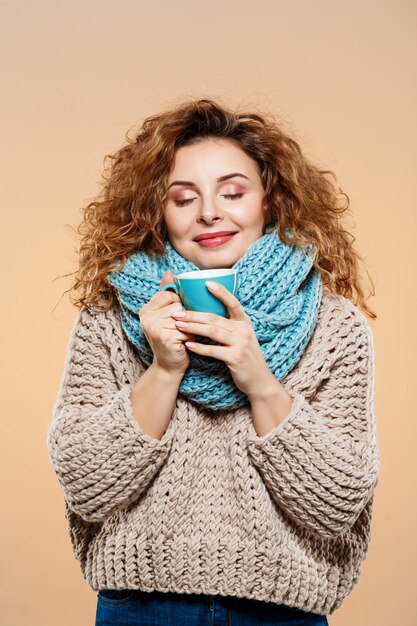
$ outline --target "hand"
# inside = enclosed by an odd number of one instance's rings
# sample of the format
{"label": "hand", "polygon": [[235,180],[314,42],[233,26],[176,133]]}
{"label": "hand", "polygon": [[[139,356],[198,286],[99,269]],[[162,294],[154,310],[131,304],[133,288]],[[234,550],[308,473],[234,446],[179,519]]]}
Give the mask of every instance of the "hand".
{"label": "hand", "polygon": [[[139,316],[142,329],[153,352],[155,364],[161,369],[175,376],[183,377],[190,363],[190,357],[184,344],[184,340],[195,339],[193,335],[181,331],[176,327],[171,315],[174,312],[182,309],[182,303],[178,295],[170,290],[157,292],[139,311]],[[162,278],[160,287],[167,283],[174,282],[174,277],[171,270],[167,270]]]}
{"label": "hand", "polygon": [[186,347],[198,354],[216,358],[225,362],[237,387],[249,397],[260,394],[266,382],[276,381],[265,360],[255,332],[250,319],[237,298],[222,285],[213,283],[219,287],[216,291],[210,288],[210,292],[221,300],[228,310],[230,318],[226,318],[215,314],[184,310],[182,317],[173,312],[172,316],[176,321],[176,326],[183,331],[209,337],[215,341],[223,344],[223,346],[215,346],[191,342],[185,342]]}

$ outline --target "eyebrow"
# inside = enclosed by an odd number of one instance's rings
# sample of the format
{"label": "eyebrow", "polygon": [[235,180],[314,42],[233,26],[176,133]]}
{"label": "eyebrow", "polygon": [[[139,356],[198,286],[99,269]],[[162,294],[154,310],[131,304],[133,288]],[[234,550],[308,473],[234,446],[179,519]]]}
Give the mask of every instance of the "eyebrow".
{"label": "eyebrow", "polygon": [[[217,178],[217,182],[222,182],[231,178],[236,177],[242,177],[248,180],[249,180],[249,178],[243,174],[239,173],[231,173]],[[191,181],[173,181],[168,187],[169,190],[171,186],[177,185],[181,185],[185,186],[196,187],[197,185]]]}

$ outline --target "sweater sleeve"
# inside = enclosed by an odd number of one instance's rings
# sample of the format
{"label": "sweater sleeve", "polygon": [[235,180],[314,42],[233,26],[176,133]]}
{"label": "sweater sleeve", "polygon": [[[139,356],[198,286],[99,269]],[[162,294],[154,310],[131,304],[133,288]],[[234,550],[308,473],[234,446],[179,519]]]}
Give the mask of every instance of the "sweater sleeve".
{"label": "sweater sleeve", "polygon": [[[359,312],[360,318],[345,339],[345,345],[317,388],[315,395],[308,401],[302,392],[287,390],[293,398],[292,407],[283,422],[263,436],[258,436],[252,424],[247,446],[249,455],[276,503],[295,522],[322,538],[332,538],[347,530],[353,525],[372,496],[379,479],[380,467],[380,457],[377,440],[374,404],[374,350],[371,330],[364,316]],[[318,364],[312,362],[312,374],[317,373]]]}
{"label": "sweater sleeve", "polygon": [[135,418],[129,395],[135,381],[128,381],[119,357],[114,360],[114,351],[119,349],[120,342],[115,340],[113,334],[119,332],[107,322],[102,329],[95,314],[84,308],[78,314],[70,336],[63,376],[47,434],[47,444],[49,456],[69,507],[86,521],[101,522],[118,510],[126,507],[142,495],[168,456],[173,438],[173,423],[172,419],[161,439],[157,439],[144,432]]}

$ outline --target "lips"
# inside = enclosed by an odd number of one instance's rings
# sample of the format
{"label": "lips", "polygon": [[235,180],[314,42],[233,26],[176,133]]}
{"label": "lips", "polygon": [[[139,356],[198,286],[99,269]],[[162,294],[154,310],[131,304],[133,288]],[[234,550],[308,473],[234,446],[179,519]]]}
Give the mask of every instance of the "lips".
{"label": "lips", "polygon": [[231,234],[218,237],[212,237],[204,239],[200,239],[200,240],[195,242],[200,246],[206,248],[216,248],[222,246],[228,242],[233,238],[236,233],[231,233]]}
{"label": "lips", "polygon": [[225,236],[229,236],[237,233],[235,232],[237,231],[217,231],[219,232],[206,233],[199,235],[193,239],[195,240],[193,241],[201,241],[201,240],[217,238]]}

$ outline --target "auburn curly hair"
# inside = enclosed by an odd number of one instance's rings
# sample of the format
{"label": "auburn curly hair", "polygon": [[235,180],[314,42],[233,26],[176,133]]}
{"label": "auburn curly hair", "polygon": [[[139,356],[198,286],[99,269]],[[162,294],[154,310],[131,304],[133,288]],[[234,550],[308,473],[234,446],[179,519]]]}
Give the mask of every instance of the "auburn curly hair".
{"label": "auburn curly hair", "polygon": [[297,142],[286,133],[271,113],[239,112],[210,99],[187,99],[169,110],[147,117],[133,139],[126,133],[126,144],[113,154],[105,155],[102,188],[100,194],[82,209],[83,219],[75,231],[80,240],[78,270],[62,276],[76,276],[69,290],[73,305],[79,308],[83,306],[105,312],[117,304],[116,294],[106,278],[108,272],[124,268],[128,255],[140,250],[150,255],[164,254],[167,234],[164,218],[164,209],[167,197],[167,181],[177,148],[208,138],[226,138],[236,143],[258,164],[265,192],[268,226],[276,227],[281,241],[287,244],[315,244],[317,251],[314,265],[321,272],[324,288],[349,298],[374,320],[377,316],[366,304],[359,273],[359,262],[364,260],[353,247],[355,237],[342,227],[342,219],[350,204],[349,197],[337,185],[334,172],[319,169],[306,158]]}

